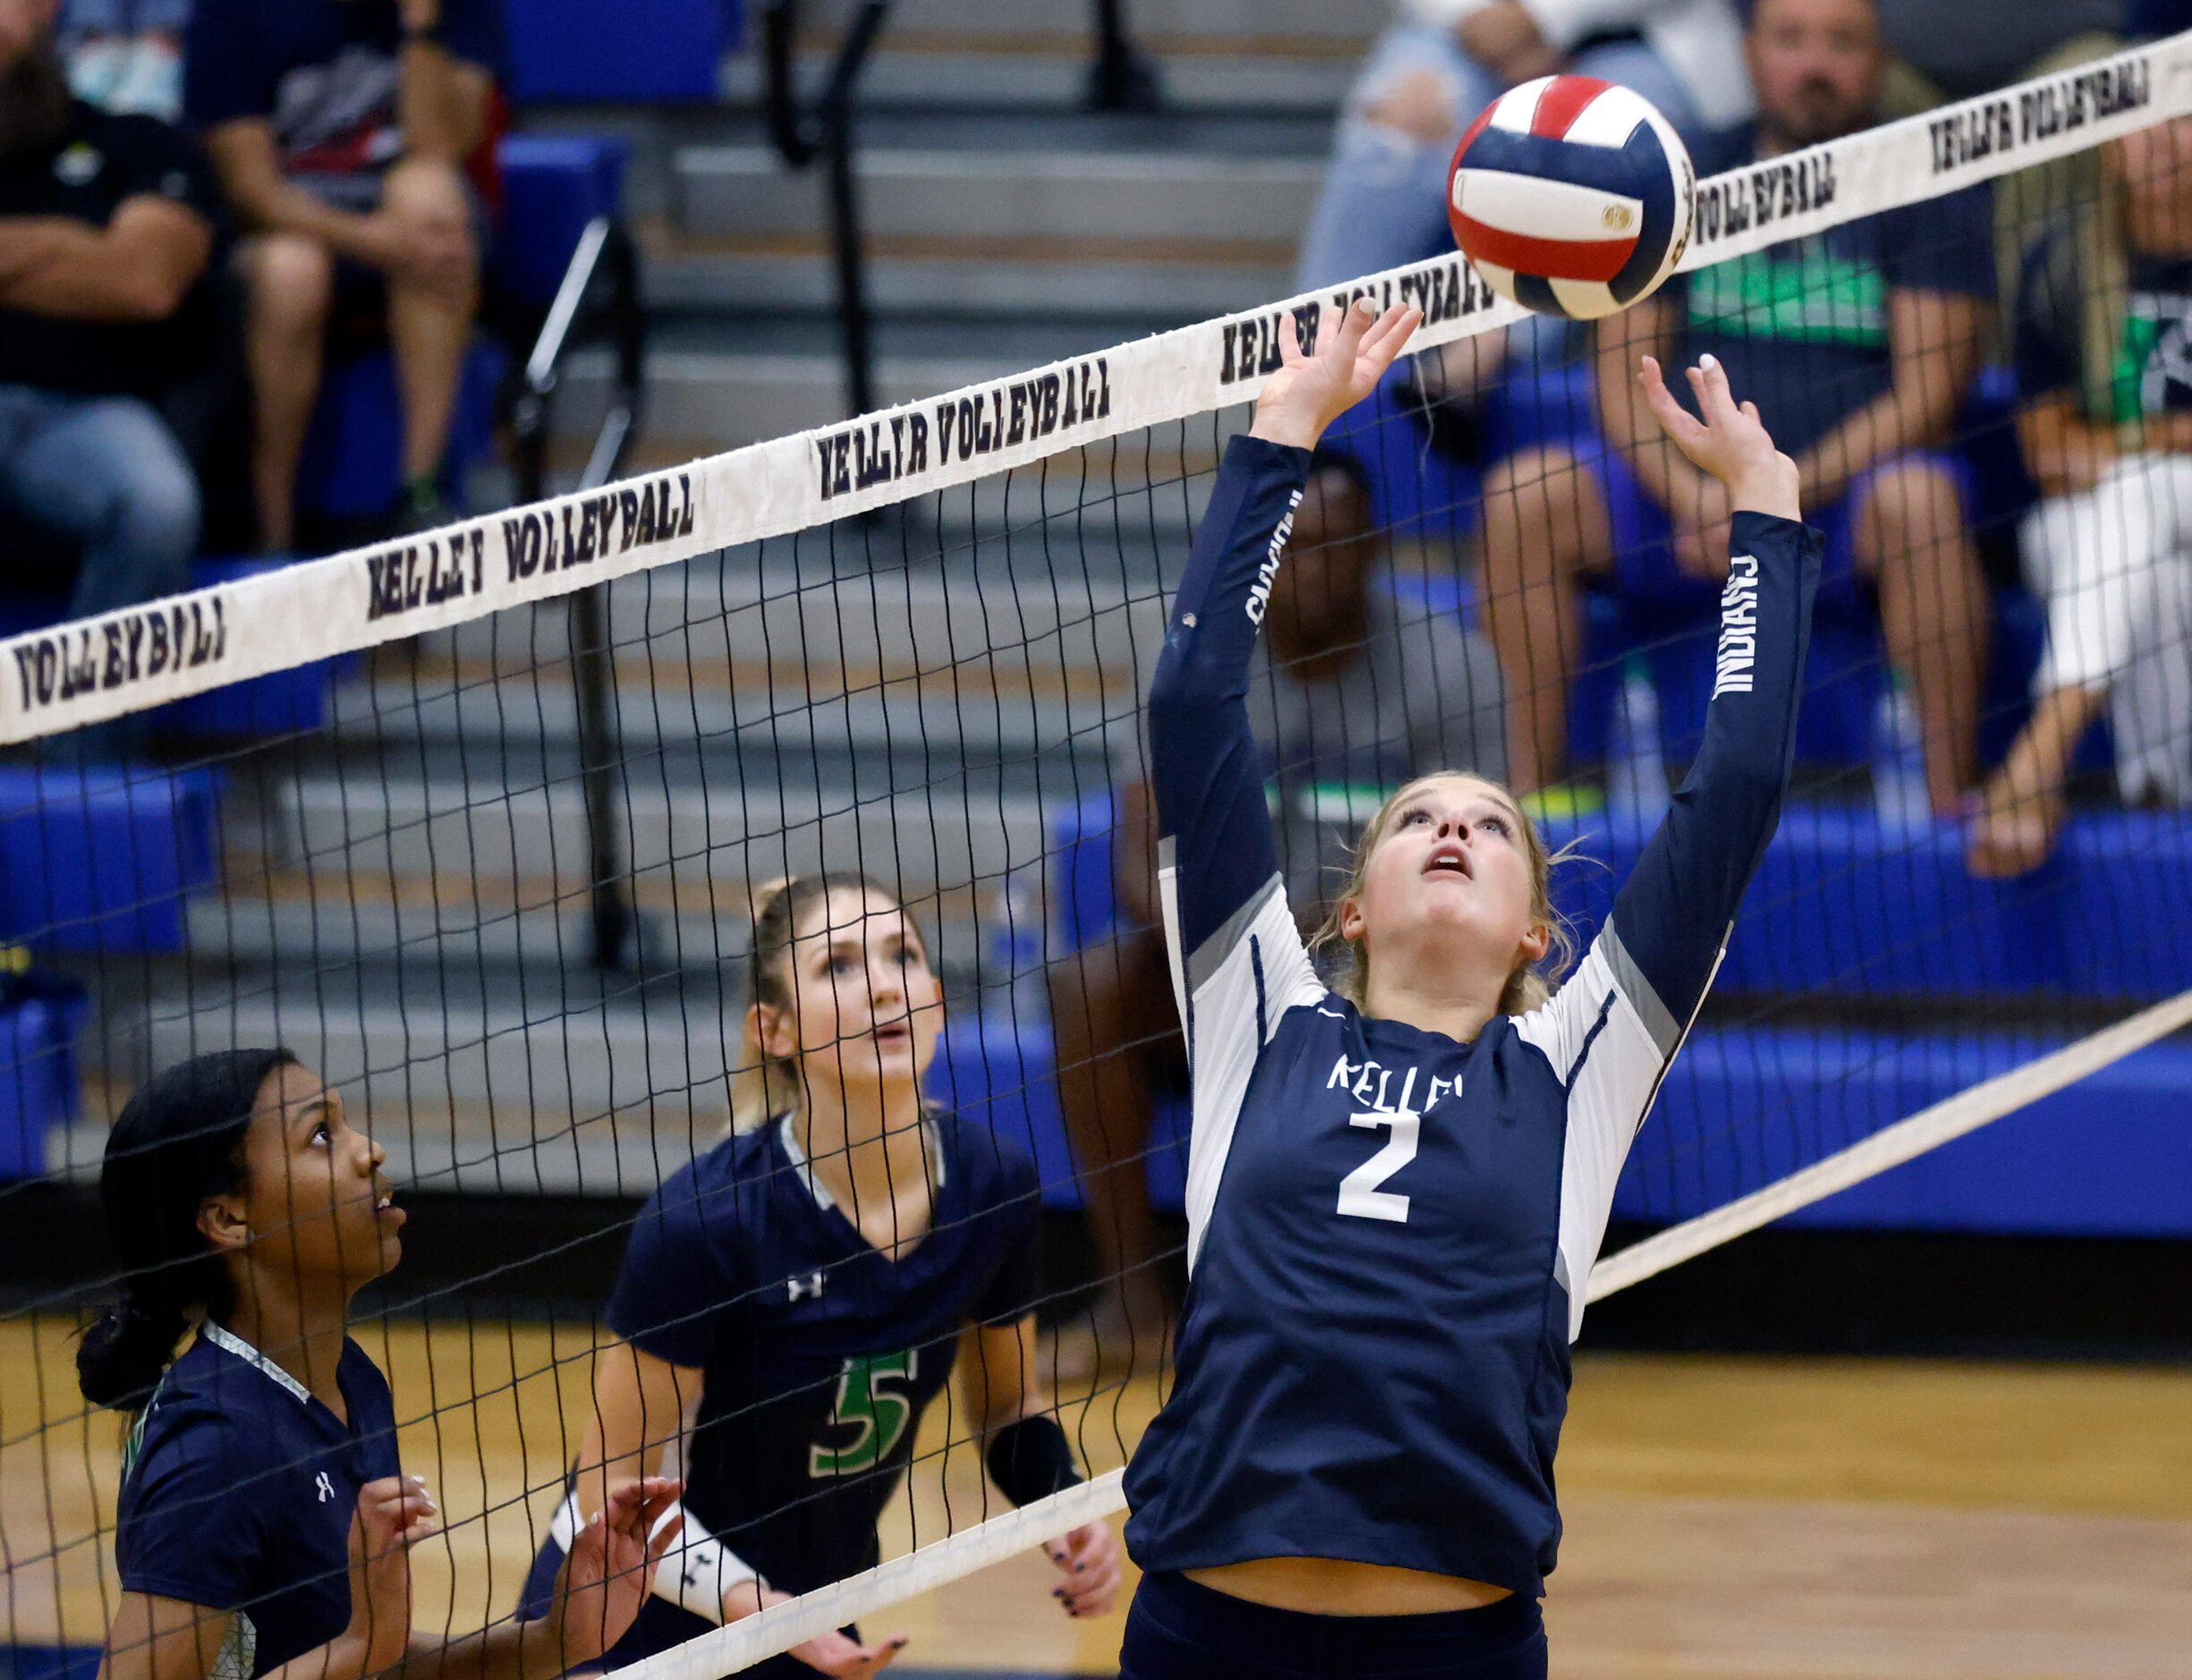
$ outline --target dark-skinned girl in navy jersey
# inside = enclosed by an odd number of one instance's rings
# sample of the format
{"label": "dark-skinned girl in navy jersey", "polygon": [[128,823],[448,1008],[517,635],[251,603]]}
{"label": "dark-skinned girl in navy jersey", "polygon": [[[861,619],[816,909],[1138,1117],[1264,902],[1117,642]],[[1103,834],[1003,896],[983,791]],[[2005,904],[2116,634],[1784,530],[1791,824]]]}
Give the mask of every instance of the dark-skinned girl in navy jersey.
{"label": "dark-skinned girl in navy jersey", "polygon": [[1539,1601],[1560,1534],[1551,1469],[1586,1293],[1621,1162],[1712,980],[1740,896],[1774,827],[1787,778],[1820,541],[1797,521],[1797,471],[1710,361],[1688,374],[1703,421],[1676,403],[1649,360],[1638,378],[1675,445],[1728,488],[1735,511],[1713,700],[1695,765],[1576,972],[1558,987],[1559,928],[1548,899],[1546,849],[1507,790],[1471,776],[1434,774],[1401,787],[1372,819],[1323,935],[1346,970],[1333,988],[1321,981],[1286,903],[1244,699],[1262,610],[1316,443],[1328,423],[1370,392],[1421,318],[1358,303],[1307,357],[1288,333],[1249,435],[1230,445],[1175,605],[1150,704],[1164,915],[1194,1072],[1188,1203],[1190,1277],[1173,1390],[1130,1464],[1128,1549],[1144,1571],[1125,1634],[1123,1680],[1466,1676],[1471,1680],[1543,1680],[1548,1660]]}
{"label": "dark-skinned girl in navy jersey", "polygon": [[381,1172],[386,1151],[348,1124],[340,1097],[282,1049],[207,1054],[157,1073],[123,1108],[106,1147],[100,1185],[109,1237],[125,1268],[126,1296],[87,1334],[77,1356],[81,1388],[90,1402],[133,1411],[115,1529],[121,1598],[107,1635],[102,1680],[355,1680],[399,1666],[417,1680],[540,1680],[592,1660],[631,1625],[662,1553],[674,1540],[675,1481],[626,1481],[606,1492],[556,1588],[554,1615],[527,1628],[512,1622],[455,1640],[412,1636],[407,1548],[438,1531],[434,1505],[421,1480],[401,1473],[389,1386],[345,1328],[353,1294],[398,1262],[404,1215]]}
{"label": "dark-skinned girl in navy jersey", "polygon": [[[879,1515],[899,1484],[924,1411],[948,1380],[962,1340],[969,1352],[968,1403],[997,1489],[1017,1506],[1083,1480],[1036,1370],[1034,1337],[1040,1186],[1032,1160],[1003,1138],[924,1105],[922,1090],[941,1032],[941,988],[914,921],[892,895],[855,873],[796,876],[760,894],[753,938],[752,994],[733,1090],[734,1134],[663,1183],[637,1219],[605,1319],[616,1339],[596,1354],[591,1421],[564,1518],[537,1563],[532,1593],[553,1578],[565,1525],[599,1498],[604,1479],[652,1472],[673,1454],[682,1462],[684,1530],[636,1625],[608,1659],[622,1664],[874,1565]],[[1046,1548],[1064,1575],[1054,1593],[1075,1616],[1108,1610],[1120,1581],[1117,1540],[1100,1520],[1078,1528]],[[867,1676],[891,1663],[907,1642],[839,1629],[742,1672],[766,1676]]]}

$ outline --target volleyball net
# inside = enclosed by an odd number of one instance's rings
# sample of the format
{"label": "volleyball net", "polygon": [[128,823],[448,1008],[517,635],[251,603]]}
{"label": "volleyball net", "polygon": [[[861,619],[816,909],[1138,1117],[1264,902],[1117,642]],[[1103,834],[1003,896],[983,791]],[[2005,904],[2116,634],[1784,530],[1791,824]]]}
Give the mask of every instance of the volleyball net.
{"label": "volleyball net", "polygon": [[[641,1198],[729,1136],[763,889],[788,875],[857,870],[906,906],[945,984],[930,1096],[1036,1168],[1032,1196],[1066,1261],[1022,1293],[1046,1327],[1030,1364],[1092,1480],[1015,1511],[985,1481],[980,1344],[924,1418],[847,1362],[812,1474],[771,1523],[862,1474],[896,1478],[892,1425],[915,1438],[879,1566],[646,1659],[648,1680],[699,1680],[740,1667],[1120,1508],[1119,1467],[1155,1400],[1155,1349],[1118,1349],[1106,1307],[1123,1280],[1176,1271],[1185,1125],[1176,1023],[1147,905],[1141,705],[1211,475],[1292,331],[1313,333],[1360,293],[1425,311],[1414,351],[1320,453],[1252,698],[1296,911],[1334,890],[1346,841],[1399,781],[1443,767],[1513,778],[1557,846],[1556,901],[1586,937],[1671,796],[1702,733],[1720,613],[1710,509],[1669,505],[1668,459],[1605,385],[1642,350],[1715,342],[1767,420],[1824,415],[1797,452],[1835,552],[1818,609],[1790,802],[1707,1005],[1636,1142],[1613,1212],[1644,1238],[1604,1257],[1597,1298],[1768,1221],[2077,1229],[2057,1153],[2015,1179],[1935,1149],[2007,1115],[2085,1092],[2034,1137],[2119,1151],[2187,1087],[2192,945],[2192,261],[2170,242],[2192,209],[2192,37],[2181,37],[1703,181],[1685,281],[1595,334],[1525,318],[1452,255],[794,436],[0,643],[0,846],[9,944],[0,1221],[63,1206],[89,1220],[109,1122],[149,1073],[207,1049],[288,1045],[369,1123],[414,1217],[468,1221],[462,1280],[374,1294],[406,1464],[436,1481],[448,1538],[415,1557],[422,1628],[510,1618],[591,1421],[596,1315],[519,1327],[491,1310],[531,1269],[623,1245]],[[66,1334],[120,1283],[91,1261],[67,1287],[13,1286],[0,1368],[0,1503],[13,1643],[97,1645],[111,1614],[118,1438],[75,1396]],[[1093,1304],[1093,1370],[1068,1376],[1048,1331]],[[786,1295],[780,1275],[718,1303],[743,1313]],[[2166,1229],[2161,1200],[2122,1212],[2129,1229]],[[1877,385],[1882,344],[1921,377]],[[957,1328],[915,1351],[948,1362]]]}

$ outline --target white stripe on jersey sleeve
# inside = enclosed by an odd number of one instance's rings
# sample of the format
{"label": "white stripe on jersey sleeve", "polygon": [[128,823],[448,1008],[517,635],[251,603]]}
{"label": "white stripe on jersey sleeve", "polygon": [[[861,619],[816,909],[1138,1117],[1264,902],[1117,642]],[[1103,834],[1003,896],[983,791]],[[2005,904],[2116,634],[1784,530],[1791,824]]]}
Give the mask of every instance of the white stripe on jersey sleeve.
{"label": "white stripe on jersey sleeve", "polygon": [[1251,1076],[1262,1050],[1287,1009],[1321,1001],[1326,995],[1301,938],[1279,876],[1275,876],[1195,952],[1183,955],[1178,947],[1177,871],[1168,841],[1160,844],[1159,885],[1176,989],[1185,995],[1192,1086],[1192,1123],[1185,1196],[1189,1228],[1188,1263],[1192,1270],[1211,1217]]}
{"label": "white stripe on jersey sleeve", "polygon": [[1568,1335],[1571,1344],[1580,1335],[1590,1272],[1599,1254],[1621,1168],[1688,1025],[1677,1022],[1631,959],[1610,919],[1576,972],[1549,1003],[1515,1021],[1518,1034],[1545,1055],[1568,1091],[1556,1272],[1568,1296]]}

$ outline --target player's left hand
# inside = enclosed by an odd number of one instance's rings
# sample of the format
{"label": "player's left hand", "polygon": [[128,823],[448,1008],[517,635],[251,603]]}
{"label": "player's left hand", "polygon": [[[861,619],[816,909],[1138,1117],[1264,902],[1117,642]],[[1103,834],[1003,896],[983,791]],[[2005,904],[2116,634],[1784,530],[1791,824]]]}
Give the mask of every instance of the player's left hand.
{"label": "player's left hand", "polygon": [[566,1667],[591,1662],[614,1645],[632,1625],[650,1592],[658,1564],[682,1527],[682,1515],[662,1520],[683,1494],[683,1482],[658,1476],[622,1482],[609,1491],[607,1506],[573,1539],[558,1582],[555,1613]]}
{"label": "player's left hand", "polygon": [[1107,1614],[1114,1606],[1122,1574],[1117,1540],[1109,1523],[1100,1520],[1085,1524],[1047,1544],[1044,1550],[1066,1578],[1052,1591],[1071,1616],[1081,1617]]}

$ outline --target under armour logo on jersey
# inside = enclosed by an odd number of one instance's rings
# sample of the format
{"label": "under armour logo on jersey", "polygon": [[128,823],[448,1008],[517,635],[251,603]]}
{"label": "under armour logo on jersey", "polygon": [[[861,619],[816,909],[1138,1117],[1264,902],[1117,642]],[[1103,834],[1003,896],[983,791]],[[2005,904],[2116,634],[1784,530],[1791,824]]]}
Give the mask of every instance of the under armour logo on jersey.
{"label": "under armour logo on jersey", "polygon": [[816,1271],[803,1278],[796,1277],[786,1279],[789,1302],[796,1302],[803,1299],[817,1298],[822,1294],[824,1285],[824,1272]]}
{"label": "under armour logo on jersey", "polygon": [[319,1503],[327,1503],[334,1498],[335,1491],[328,1472],[322,1471],[316,1475],[316,1485],[318,1491]]}

